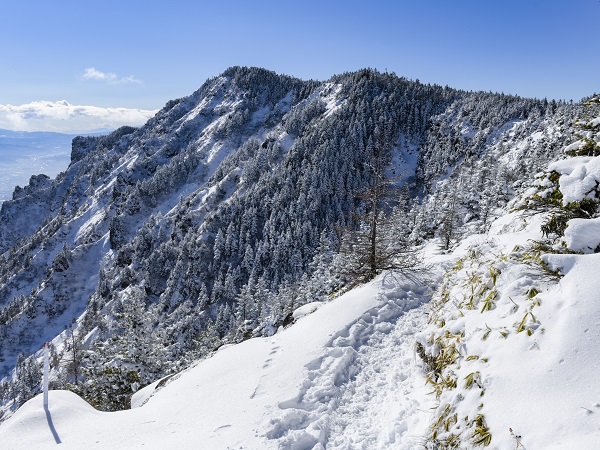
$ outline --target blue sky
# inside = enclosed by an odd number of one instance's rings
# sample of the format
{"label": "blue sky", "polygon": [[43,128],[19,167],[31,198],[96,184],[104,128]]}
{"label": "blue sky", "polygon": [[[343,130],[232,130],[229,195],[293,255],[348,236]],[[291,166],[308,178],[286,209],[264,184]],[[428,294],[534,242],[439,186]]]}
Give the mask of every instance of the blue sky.
{"label": "blue sky", "polygon": [[333,74],[370,67],[426,82],[470,90],[489,90],[527,96],[577,100],[600,89],[597,26],[600,16],[600,0],[543,1],[531,0],[490,2],[485,0],[425,1],[281,1],[163,1],[9,0],[0,4],[0,41],[0,105],[20,105],[36,101],[65,101],[75,105],[134,108],[152,110],[162,107],[167,100],[190,94],[206,80],[233,65],[259,66],[305,79],[327,79]]}

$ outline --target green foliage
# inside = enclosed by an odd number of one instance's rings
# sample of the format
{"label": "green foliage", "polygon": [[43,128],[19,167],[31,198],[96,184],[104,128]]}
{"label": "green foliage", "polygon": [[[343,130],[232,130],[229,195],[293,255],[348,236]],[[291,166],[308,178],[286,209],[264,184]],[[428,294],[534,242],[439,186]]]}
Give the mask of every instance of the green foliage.
{"label": "green foliage", "polygon": [[554,171],[550,171],[547,178],[555,185],[558,185],[560,177],[560,173],[559,172],[552,170]]}
{"label": "green foliage", "polygon": [[[574,122],[574,125],[578,128],[585,131],[593,131],[598,129],[599,124],[593,123],[591,119],[597,116],[600,112],[600,97],[596,96],[583,103],[584,109],[582,117]],[[580,134],[575,135],[584,143],[582,147],[565,153],[569,156],[596,156],[600,155],[600,147],[596,141]]]}
{"label": "green foliage", "polygon": [[486,323],[486,330],[483,335],[482,338],[483,341],[487,340],[492,330]]}
{"label": "green foliage", "polygon": [[498,294],[496,290],[490,287],[496,285],[498,276],[501,274],[501,270],[491,264],[488,270],[489,277],[484,277],[475,271],[468,274],[465,285],[470,291],[470,295],[464,299],[467,301],[458,306],[463,306],[468,310],[476,309],[478,304],[483,303],[481,312],[489,311],[494,308],[494,302]]}
{"label": "green foliage", "polygon": [[537,320],[531,311],[528,311],[524,316],[519,324],[517,328],[517,332],[519,333],[523,331],[527,330],[528,335],[532,336],[530,335],[533,333],[532,329],[526,326],[526,322],[528,317],[530,317],[533,322],[537,322]]}
{"label": "green foliage", "polygon": [[573,157],[580,156],[590,156],[594,157],[600,155],[600,147],[597,142],[591,139],[584,138],[583,140],[584,144],[577,149],[571,150],[564,152],[569,156]]}
{"label": "green foliage", "polygon": [[140,378],[138,371],[120,367],[107,366],[98,371],[92,379],[91,377],[81,386],[80,390],[73,388],[72,390],[80,395],[93,406],[104,411],[115,411],[129,409],[131,397],[139,386]]}
{"label": "green foliage", "polygon": [[[542,234],[547,237],[554,235],[558,237],[563,236],[567,226],[567,222],[574,218],[588,218],[592,217],[596,214],[600,202],[596,199],[585,198],[579,201],[573,202],[563,205],[562,199],[562,195],[558,189],[555,189],[552,195],[544,199],[548,203],[558,208],[558,211],[552,213],[550,217],[541,227]],[[596,198],[600,194],[596,190]]]}
{"label": "green foliage", "polygon": [[480,413],[473,422],[475,425],[475,430],[472,437],[474,445],[479,446],[489,446],[491,442],[492,438],[491,434],[487,425],[485,421],[485,417]]}
{"label": "green foliage", "polygon": [[493,290],[489,292],[489,293],[483,301],[483,306],[481,312],[489,311],[493,309],[494,303],[495,298],[496,300],[497,294],[498,294],[496,290]]}
{"label": "green foliage", "polygon": [[444,388],[451,388],[456,387],[456,381],[452,375],[444,375],[444,369],[455,363],[460,354],[457,348],[457,344],[461,338],[447,334],[446,337],[438,337],[435,344],[439,346],[439,350],[436,355],[431,355],[426,353],[425,348],[420,342],[415,343],[415,349],[420,358],[424,361],[426,367],[427,377],[427,382],[433,385],[437,396],[441,395]]}
{"label": "green foliage", "polygon": [[563,213],[557,214],[552,214],[549,220],[542,224],[541,229],[543,236],[551,236],[549,235],[563,236],[565,231],[567,227],[567,223],[569,219],[569,216]]}
{"label": "green foliage", "polygon": [[497,277],[501,274],[501,270],[495,267],[491,266],[490,266],[489,270],[490,276],[492,280],[493,285],[496,285],[497,279]]}
{"label": "green foliage", "polygon": [[451,428],[458,423],[458,417],[456,413],[452,414],[452,408],[450,404],[446,404],[446,405],[437,419],[433,423],[431,429],[432,433],[430,439],[435,446],[435,448],[442,449],[456,449],[460,448],[460,437],[458,434],[450,433]]}
{"label": "green foliage", "polygon": [[[568,221],[574,218],[588,218],[592,217],[597,213],[600,202],[600,193],[598,185],[590,190],[589,195],[593,193],[595,198],[585,198],[565,205],[563,201],[563,195],[560,189],[560,180],[561,174],[556,171],[547,171],[538,181],[537,192],[527,199],[522,209],[538,210],[550,212],[550,217],[541,227],[542,234],[546,237],[554,236],[559,237],[563,236],[566,229]],[[600,147],[594,153],[600,154]]]}
{"label": "green foliage", "polygon": [[468,374],[465,378],[465,386],[467,389],[471,388],[473,384],[474,384],[480,388],[483,389],[483,387],[481,383],[481,375],[479,371],[478,371]]}
{"label": "green foliage", "polygon": [[[572,202],[567,205],[567,209],[569,209],[575,217],[582,218],[588,218],[593,217],[597,212],[600,202],[596,199],[585,198],[581,200],[576,202]],[[597,199],[600,194],[600,192],[594,191]]]}
{"label": "green foliage", "polygon": [[[545,174],[545,179],[551,183],[553,190],[549,193],[544,190],[544,195],[534,194],[533,203],[539,201],[550,207],[552,212],[549,218],[541,227],[542,235],[548,238],[552,236],[558,238],[564,235],[569,220],[576,218],[591,218],[597,214],[600,203],[600,186],[597,181],[595,186],[586,193],[587,197],[580,200],[564,204],[559,182],[561,176],[556,170]],[[581,156],[589,156],[594,157],[600,155],[600,144],[594,139],[581,135],[577,135],[582,145],[575,149],[567,151],[567,155],[572,157]],[[594,124],[590,119],[590,113],[597,116],[598,110],[598,98],[594,97],[583,105],[586,107],[585,119],[576,121],[574,125],[587,131],[589,137],[589,131],[597,128],[599,124]],[[541,182],[541,186],[545,187],[547,185]],[[593,198],[588,198],[593,194]]]}
{"label": "green foliage", "polygon": [[552,249],[543,243],[536,241],[534,241],[529,249],[523,252],[520,256],[519,261],[541,271],[544,275],[549,276],[554,279],[558,279],[562,277],[558,270],[551,270],[541,257],[542,253],[547,253],[551,252],[555,253]]}

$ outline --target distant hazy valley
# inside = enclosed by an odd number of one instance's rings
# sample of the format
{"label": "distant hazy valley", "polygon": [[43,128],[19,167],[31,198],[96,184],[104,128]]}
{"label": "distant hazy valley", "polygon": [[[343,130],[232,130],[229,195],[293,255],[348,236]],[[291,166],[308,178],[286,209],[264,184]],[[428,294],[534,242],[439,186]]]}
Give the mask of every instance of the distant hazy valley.
{"label": "distant hazy valley", "polygon": [[18,132],[6,130],[0,130],[0,202],[11,199],[15,186],[23,187],[28,184],[31,175],[45,174],[53,179],[60,172],[66,170],[70,160],[71,142],[75,135],[45,132]]}

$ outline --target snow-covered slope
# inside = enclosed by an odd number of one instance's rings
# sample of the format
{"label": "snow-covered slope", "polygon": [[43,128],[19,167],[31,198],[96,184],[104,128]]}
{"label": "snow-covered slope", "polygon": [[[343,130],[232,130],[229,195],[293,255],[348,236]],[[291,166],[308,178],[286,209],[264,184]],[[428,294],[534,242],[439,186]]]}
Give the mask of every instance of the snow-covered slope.
{"label": "snow-covered slope", "polygon": [[[41,394],[30,401],[0,427],[2,449],[47,449],[59,444],[63,449],[100,448],[209,448],[213,449],[238,448],[250,449],[269,448],[337,448],[392,448],[409,449],[423,441],[426,430],[429,403],[424,386],[425,381],[413,350],[413,336],[425,319],[422,304],[431,294],[421,282],[394,279],[388,275],[322,305],[313,313],[302,316],[291,326],[267,338],[255,338],[220,350],[213,356],[169,380],[165,386],[153,392],[156,383],[135,394],[134,403],[143,405],[127,411],[105,413],[95,410],[74,394],[67,391],[50,391],[48,411],[44,411]],[[315,309],[305,306],[299,312]]]}
{"label": "snow-covered slope", "polygon": [[[179,420],[182,443],[195,416],[203,440],[218,432],[236,445],[236,428],[249,447],[408,448],[412,445],[435,445],[518,444],[493,414],[508,405],[483,392],[489,380],[502,380],[502,365],[486,354],[487,344],[501,356],[505,346],[524,359],[523,340],[547,339],[554,314],[541,299],[560,282],[552,268],[561,264],[540,255],[569,250],[595,251],[595,154],[579,155],[580,160],[552,164],[571,137],[571,122],[580,106],[429,86],[369,70],[337,76],[324,83],[306,82],[259,69],[238,67],[208,81],[192,96],[172,101],[141,129],[123,128],[105,137],[74,139],[69,169],[58,178],[36,177],[0,209],[0,420],[5,419],[40,390],[40,342],[53,341],[51,383],[56,388],[72,388],[101,410],[124,409],[137,387],[151,384],[134,396],[135,411],[115,415],[85,412],[101,418],[130,417],[135,430],[151,420],[143,410],[162,418],[159,403],[174,418],[183,398],[223,396],[226,403],[192,401]],[[327,301],[350,281],[343,274],[344,256],[337,253],[341,228],[356,224],[352,211],[369,208],[360,198],[374,176],[369,167],[376,147],[389,152],[388,174],[401,182],[387,236],[409,241],[408,246],[443,249],[444,255],[428,252],[432,271],[422,285],[385,276],[377,284],[349,294],[353,301]],[[38,413],[36,399],[0,428],[19,437]],[[430,296],[443,272],[448,274],[435,296],[428,325],[422,312],[402,313]],[[200,359],[204,361],[149,397],[160,378],[180,372]],[[238,408],[247,412],[235,424],[212,420]],[[415,366],[428,377],[433,396],[424,397]],[[572,151],[587,151],[597,139],[589,132]],[[298,306],[326,302],[314,315]],[[431,419],[419,415],[424,403],[433,403]],[[166,415],[154,433],[164,433],[171,423]],[[77,440],[79,426],[63,426]],[[299,323],[275,335],[295,316]],[[518,203],[506,204],[533,185]],[[204,360],[218,348],[234,343],[211,358]],[[236,368],[233,374],[223,374],[225,364]],[[271,344],[286,350],[271,353]]]}
{"label": "snow-covered slope", "polygon": [[[489,234],[472,236],[453,253],[459,258],[434,298],[430,323],[417,337],[426,350],[430,383],[438,398],[438,406],[433,423],[433,441],[462,448],[475,447],[475,443],[485,444],[488,437],[492,449],[514,448],[519,442],[526,448],[562,449],[579,448],[592,449],[600,440],[600,400],[594,387],[600,385],[600,364],[597,354],[600,332],[596,325],[600,319],[600,306],[596,300],[598,288],[597,274],[600,269],[600,258],[596,255],[545,255],[541,258],[532,247],[532,240],[540,241],[542,217],[525,217],[520,213],[513,213],[495,222]],[[564,277],[553,275],[555,269]]]}
{"label": "snow-covered slope", "polygon": [[[490,436],[489,448],[593,449],[600,440],[600,397],[595,396],[600,377],[598,357],[600,307],[596,299],[600,255],[546,255],[541,259],[530,252],[531,239],[541,240],[540,228],[546,215],[526,216],[518,210],[494,222],[489,234],[472,236],[448,256],[439,254],[433,245],[427,248],[431,271],[417,279],[387,274],[330,302],[305,305],[296,311],[297,322],[269,337],[252,339],[219,350],[215,355],[163,383],[158,381],[134,394],[132,410],[109,413],[96,411],[73,393],[51,390],[49,411],[44,411],[41,394],[28,402],[0,427],[2,449],[46,449],[60,443],[61,448],[74,449],[95,445],[104,448],[190,448],[403,449],[436,448],[436,442],[454,443],[456,448],[476,448],[477,429]],[[421,342],[432,356],[443,354],[451,347],[457,352],[436,380],[415,350],[415,342]],[[431,305],[427,303],[438,276],[446,270],[446,276]],[[441,387],[442,379],[456,381]]]}
{"label": "snow-covered slope", "polygon": [[600,307],[598,300],[600,261],[598,250],[597,210],[600,199],[597,188],[600,182],[598,125],[592,120],[587,123],[590,144],[583,154],[574,154],[572,145],[565,150],[571,156],[551,164],[539,175],[534,187],[512,203],[514,210],[493,223],[488,234],[470,236],[454,253],[458,259],[432,300],[430,323],[418,336],[417,349],[427,366],[428,380],[436,394],[438,405],[434,415],[430,437],[431,445],[447,448],[471,448],[488,445],[492,448],[595,449],[600,441],[600,362],[598,358]]}

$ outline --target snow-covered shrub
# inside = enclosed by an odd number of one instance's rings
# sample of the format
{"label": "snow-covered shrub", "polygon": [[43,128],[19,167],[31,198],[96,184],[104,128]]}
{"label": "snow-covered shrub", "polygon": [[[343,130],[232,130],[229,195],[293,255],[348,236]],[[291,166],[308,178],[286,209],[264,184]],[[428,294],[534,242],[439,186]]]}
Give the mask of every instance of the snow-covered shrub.
{"label": "snow-covered shrub", "polygon": [[87,381],[82,385],[78,387],[72,386],[72,390],[80,395],[89,403],[96,408],[105,411],[116,411],[130,408],[130,403],[131,397],[139,385],[140,379],[138,370],[130,370],[124,367],[109,366],[101,369],[93,373],[86,373]]}
{"label": "snow-covered shrub", "polygon": [[507,255],[494,241],[485,241],[474,244],[446,275],[443,282],[432,300],[429,318],[430,325],[417,336],[416,352],[423,361],[428,383],[432,386],[439,405],[434,414],[429,439],[430,448],[458,449],[473,446],[487,446],[493,443],[493,436],[487,422],[486,391],[489,385],[489,376],[497,346],[519,345],[522,340],[521,335],[534,339],[545,331],[535,311],[542,306],[541,294],[542,280],[558,280],[552,271],[547,270],[535,248],[516,247]]}

